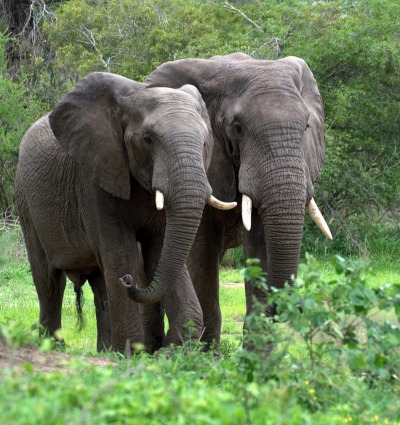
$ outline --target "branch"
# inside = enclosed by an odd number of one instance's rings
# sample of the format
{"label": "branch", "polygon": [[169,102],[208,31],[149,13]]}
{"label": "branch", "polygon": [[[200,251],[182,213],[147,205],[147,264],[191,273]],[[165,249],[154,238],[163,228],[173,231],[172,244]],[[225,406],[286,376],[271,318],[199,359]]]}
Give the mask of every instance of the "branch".
{"label": "branch", "polygon": [[246,21],[258,29],[261,29],[261,26],[260,26],[252,20],[245,14],[240,10],[236,8],[228,2],[226,1],[224,6],[221,6],[210,1],[206,0],[205,3],[211,4],[213,6],[222,8],[228,10],[230,10],[241,15]]}
{"label": "branch", "polygon": [[48,19],[51,23],[55,21],[56,17],[54,13],[48,8],[44,0],[31,0],[29,11],[26,21],[20,33],[20,35],[24,34],[30,26],[32,26],[32,30],[29,35],[31,39],[33,44],[35,44],[37,38],[37,34],[41,32],[39,26],[41,20]]}
{"label": "branch", "polygon": [[252,25],[256,27],[257,29],[261,29],[261,27],[252,20],[240,10],[236,8],[232,5],[226,1],[225,4],[226,5],[222,7],[225,9],[230,10],[240,14],[244,19]]}
{"label": "branch", "polygon": [[82,41],[82,43],[87,44],[89,44],[95,51],[98,55],[99,59],[102,63],[105,69],[109,71],[110,63],[110,62],[113,57],[109,57],[106,62],[106,60],[104,60],[103,55],[97,47],[95,38],[92,30],[88,29],[86,26],[82,26],[82,34],[86,37],[87,41],[88,42]]}

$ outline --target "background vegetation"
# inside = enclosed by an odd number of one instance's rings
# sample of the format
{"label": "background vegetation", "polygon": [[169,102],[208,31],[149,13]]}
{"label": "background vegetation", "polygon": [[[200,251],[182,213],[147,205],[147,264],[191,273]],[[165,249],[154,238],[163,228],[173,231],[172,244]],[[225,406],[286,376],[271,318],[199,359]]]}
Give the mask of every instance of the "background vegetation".
{"label": "background vegetation", "polygon": [[24,132],[35,119],[52,107],[77,79],[92,71],[110,71],[141,81],[157,66],[166,61],[187,57],[207,57],[241,51],[261,59],[273,59],[290,55],[300,56],[306,60],[315,74],[325,104],[327,157],[321,178],[316,188],[316,198],[335,235],[334,242],[327,244],[310,223],[306,222],[305,251],[370,255],[376,248],[377,240],[390,239],[390,251],[399,239],[399,182],[400,86],[400,21],[393,18],[400,15],[400,3],[389,0],[331,0],[327,1],[295,0],[283,1],[163,0],[0,0],[0,7],[0,180],[0,212],[4,214],[13,203],[13,182],[19,142]]}

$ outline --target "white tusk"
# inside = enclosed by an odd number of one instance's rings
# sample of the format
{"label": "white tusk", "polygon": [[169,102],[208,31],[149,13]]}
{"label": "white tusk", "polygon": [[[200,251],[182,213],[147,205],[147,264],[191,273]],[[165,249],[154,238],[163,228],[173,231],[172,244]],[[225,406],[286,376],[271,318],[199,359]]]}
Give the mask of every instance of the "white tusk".
{"label": "white tusk", "polygon": [[246,230],[250,231],[251,227],[251,223],[252,205],[252,201],[250,197],[244,194],[242,196],[242,218],[243,224]]}
{"label": "white tusk", "polygon": [[309,213],[313,220],[322,232],[326,235],[328,239],[332,240],[333,238],[329,228],[325,220],[316,203],[312,197],[311,202],[307,205],[307,209]]}
{"label": "white tusk", "polygon": [[164,196],[161,191],[157,190],[156,189],[155,201],[157,210],[162,210],[164,207]]}
{"label": "white tusk", "polygon": [[224,210],[229,210],[234,208],[237,206],[237,202],[225,202],[221,201],[213,196],[214,195],[211,195],[207,202],[209,205],[217,209]]}

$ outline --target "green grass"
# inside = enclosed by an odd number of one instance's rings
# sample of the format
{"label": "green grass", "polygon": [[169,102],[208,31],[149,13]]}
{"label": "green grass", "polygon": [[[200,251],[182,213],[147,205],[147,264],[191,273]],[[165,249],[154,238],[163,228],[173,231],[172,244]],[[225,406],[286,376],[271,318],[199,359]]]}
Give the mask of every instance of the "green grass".
{"label": "green grass", "polygon": [[[37,325],[39,312],[37,297],[28,265],[25,261],[14,260],[6,263],[0,270],[0,322],[7,320],[16,320],[24,327],[31,327]],[[75,294],[70,281],[66,289],[64,297],[62,319],[63,328],[62,333],[67,344],[67,352],[96,353],[96,327],[93,298],[89,285],[83,286],[85,299],[84,312],[87,326],[81,331],[77,332],[77,320],[75,306]],[[220,299],[223,316],[222,335],[229,340],[233,337],[240,338],[242,331],[245,312],[245,295],[243,279],[239,269],[225,268],[220,271]],[[377,287],[389,282],[394,283],[400,282],[400,272],[395,268],[390,269],[388,264],[379,261],[371,264],[371,270],[368,277],[370,285]],[[322,270],[322,277],[327,281],[335,279],[335,272],[333,267],[327,259],[326,261],[320,263]]]}
{"label": "green grass", "polygon": [[241,283],[243,282],[243,278],[240,274],[240,269],[236,269],[225,267],[227,268],[222,268],[219,275],[220,279],[221,282],[230,283]]}
{"label": "green grass", "polygon": [[[33,359],[22,364],[22,371],[10,366],[0,370],[0,424],[10,425],[47,423],[56,424],[187,424],[324,424],[400,424],[400,387],[397,380],[369,380],[361,374],[355,374],[344,364],[326,355],[312,364],[303,338],[285,324],[274,326],[281,338],[275,357],[267,359],[241,349],[242,332],[245,309],[244,285],[239,269],[223,268],[220,274],[220,298],[223,317],[221,349],[221,356],[219,360],[193,343],[160,351],[154,356],[139,354],[127,360],[120,360],[114,355],[98,355],[95,348],[96,330],[92,292],[88,285],[84,285],[86,327],[78,333],[75,306],[75,296],[71,283],[66,288],[62,317],[63,335],[67,344],[65,351],[73,356],[58,361],[62,367],[47,373],[37,373]],[[7,258],[0,268],[0,323],[9,340],[17,345],[32,342],[47,351],[51,346],[37,339],[38,303],[31,275],[19,241],[14,244],[12,235],[7,245]],[[396,262],[381,258],[370,262],[370,269],[366,273],[370,287],[378,287],[386,282],[400,282],[400,273]],[[320,260],[323,281],[338,279],[334,267],[328,260]],[[98,366],[80,357],[88,354],[113,359],[113,364]],[[51,363],[53,352],[40,352],[44,364]],[[395,317],[392,311],[385,318],[391,320]],[[319,349],[319,341],[314,348]]]}

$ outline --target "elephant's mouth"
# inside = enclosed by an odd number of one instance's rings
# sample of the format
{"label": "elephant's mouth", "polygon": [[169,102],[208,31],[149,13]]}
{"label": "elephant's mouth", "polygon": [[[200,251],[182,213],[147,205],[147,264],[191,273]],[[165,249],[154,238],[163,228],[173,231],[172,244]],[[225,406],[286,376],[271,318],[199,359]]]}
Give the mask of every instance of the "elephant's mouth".
{"label": "elephant's mouth", "polygon": [[[306,206],[308,212],[315,223],[322,232],[328,239],[333,240],[332,235],[328,225],[317,205],[313,197]],[[251,230],[252,199],[248,195],[242,194],[242,221],[244,226],[247,231]]]}
{"label": "elephant's mouth", "polygon": [[[209,205],[217,209],[224,210],[229,210],[234,208],[237,206],[237,202],[223,202],[212,195],[208,198],[207,202]],[[164,197],[163,193],[159,190],[157,188],[155,195],[155,202],[157,210],[163,210],[164,206]]]}

